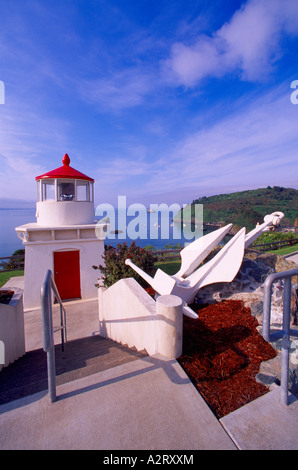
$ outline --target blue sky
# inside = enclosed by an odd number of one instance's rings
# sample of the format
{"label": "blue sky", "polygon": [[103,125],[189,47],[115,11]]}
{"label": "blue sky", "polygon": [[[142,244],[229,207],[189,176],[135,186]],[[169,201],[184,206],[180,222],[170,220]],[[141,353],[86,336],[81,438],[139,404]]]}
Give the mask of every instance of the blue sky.
{"label": "blue sky", "polygon": [[5,203],[4,199],[36,200],[35,176],[60,166],[64,153],[68,153],[73,167],[96,179],[96,203],[117,203],[117,195],[126,195],[128,203],[187,203],[201,196],[276,185],[298,188],[298,105],[291,103],[291,83],[298,78],[298,4],[296,0],[119,0],[0,0],[0,79],[5,85],[5,103],[0,105],[0,206]]}

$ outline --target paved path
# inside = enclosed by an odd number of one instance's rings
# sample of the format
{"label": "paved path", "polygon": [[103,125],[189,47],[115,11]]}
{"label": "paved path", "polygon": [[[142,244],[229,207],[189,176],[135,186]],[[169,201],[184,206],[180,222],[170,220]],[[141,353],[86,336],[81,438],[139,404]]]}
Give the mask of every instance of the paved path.
{"label": "paved path", "polygon": [[[57,386],[58,401],[50,403],[45,390],[0,406],[0,449],[51,449],[154,450],[186,450],[269,449],[298,450],[298,399],[291,396],[290,404],[286,409],[281,403],[278,388],[218,421],[201,396],[192,384],[176,360],[168,360],[160,356],[142,358],[68,381]],[[69,330],[68,340],[74,340],[96,336],[98,329],[97,301],[65,303]],[[41,342],[40,311],[25,312],[26,351],[39,349]]]}
{"label": "paved path", "polygon": [[296,252],[295,252],[285,256],[286,259],[294,262],[298,265],[298,251]]}
{"label": "paved path", "polygon": [[197,450],[209,450],[236,449],[235,444],[207,406],[175,360],[165,360],[161,357],[150,357],[131,362],[57,387],[58,401],[52,404],[48,400],[48,396],[42,392],[14,402],[0,406],[0,449],[54,449],[151,450]]}
{"label": "paved path", "polygon": [[[58,401],[50,404],[46,390],[0,405],[0,449],[161,449],[236,449],[235,445],[192,384],[176,360],[168,360],[160,356],[148,357],[134,357],[120,365],[113,365],[105,370],[96,371],[84,377],[82,372],[70,381],[60,383],[57,376],[57,391]],[[67,315],[67,337],[71,344],[98,337],[98,302],[94,301],[77,301],[65,303]],[[28,354],[41,354],[41,315],[39,310],[25,311],[25,341]],[[54,325],[59,324],[59,307],[54,305]],[[55,333],[55,344],[60,343],[60,333]],[[105,352],[111,357],[112,349]],[[127,348],[127,356],[131,352]]]}

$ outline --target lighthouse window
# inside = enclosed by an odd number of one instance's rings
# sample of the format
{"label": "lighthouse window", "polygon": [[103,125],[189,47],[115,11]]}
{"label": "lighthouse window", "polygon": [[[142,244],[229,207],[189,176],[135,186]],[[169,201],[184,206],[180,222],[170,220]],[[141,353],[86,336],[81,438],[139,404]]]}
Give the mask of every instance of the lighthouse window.
{"label": "lighthouse window", "polygon": [[76,196],[76,200],[79,201],[88,201],[90,200],[89,189],[89,182],[87,181],[77,181]]}
{"label": "lighthouse window", "polygon": [[74,181],[58,181],[58,201],[73,201],[75,196],[75,186]]}
{"label": "lighthouse window", "polygon": [[41,201],[42,200],[41,187],[41,181],[39,181],[41,180],[37,181],[37,201]]}
{"label": "lighthouse window", "polygon": [[47,181],[42,181],[42,200],[45,201],[54,201],[55,199],[55,184],[53,180],[45,180]]}
{"label": "lighthouse window", "polygon": [[94,192],[93,183],[91,182],[90,181],[89,185],[90,201],[93,202],[94,198]]}

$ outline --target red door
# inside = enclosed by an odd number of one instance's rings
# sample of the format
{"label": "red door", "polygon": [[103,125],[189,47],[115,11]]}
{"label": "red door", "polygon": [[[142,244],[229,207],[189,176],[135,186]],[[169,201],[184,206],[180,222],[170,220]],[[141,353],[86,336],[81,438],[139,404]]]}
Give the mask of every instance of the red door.
{"label": "red door", "polygon": [[80,269],[79,250],[74,251],[68,251],[54,252],[54,274],[55,282],[62,300],[65,300],[79,298],[81,297],[80,286]]}

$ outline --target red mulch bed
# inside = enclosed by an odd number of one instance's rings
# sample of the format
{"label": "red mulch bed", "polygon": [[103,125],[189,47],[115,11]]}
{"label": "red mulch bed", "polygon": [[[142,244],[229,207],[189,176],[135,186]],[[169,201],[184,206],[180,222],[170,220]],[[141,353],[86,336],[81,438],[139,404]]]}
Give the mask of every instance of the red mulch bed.
{"label": "red mulch bed", "polygon": [[253,400],[263,395],[269,391],[268,387],[256,382],[255,377],[259,371],[260,363],[275,357],[277,352],[267,343],[256,329],[258,322],[252,315],[249,308],[245,308],[242,302],[230,300],[200,308],[196,306],[191,307],[200,315],[197,320],[184,316],[183,337],[183,355],[177,360],[183,368],[218,419],[226,415]]}
{"label": "red mulch bed", "polygon": [[[226,300],[219,303],[200,307],[195,305],[190,307],[199,314],[199,319],[192,319],[183,315],[183,355],[177,359],[180,364],[205,400],[215,415],[219,419],[255,399],[267,393],[270,388],[256,382],[255,377],[259,371],[261,362],[274,358],[277,354],[273,347],[265,341],[256,328],[258,324],[257,320],[252,316],[249,308],[244,307],[243,302],[234,300]],[[155,292],[151,287],[145,290],[153,297]]]}

